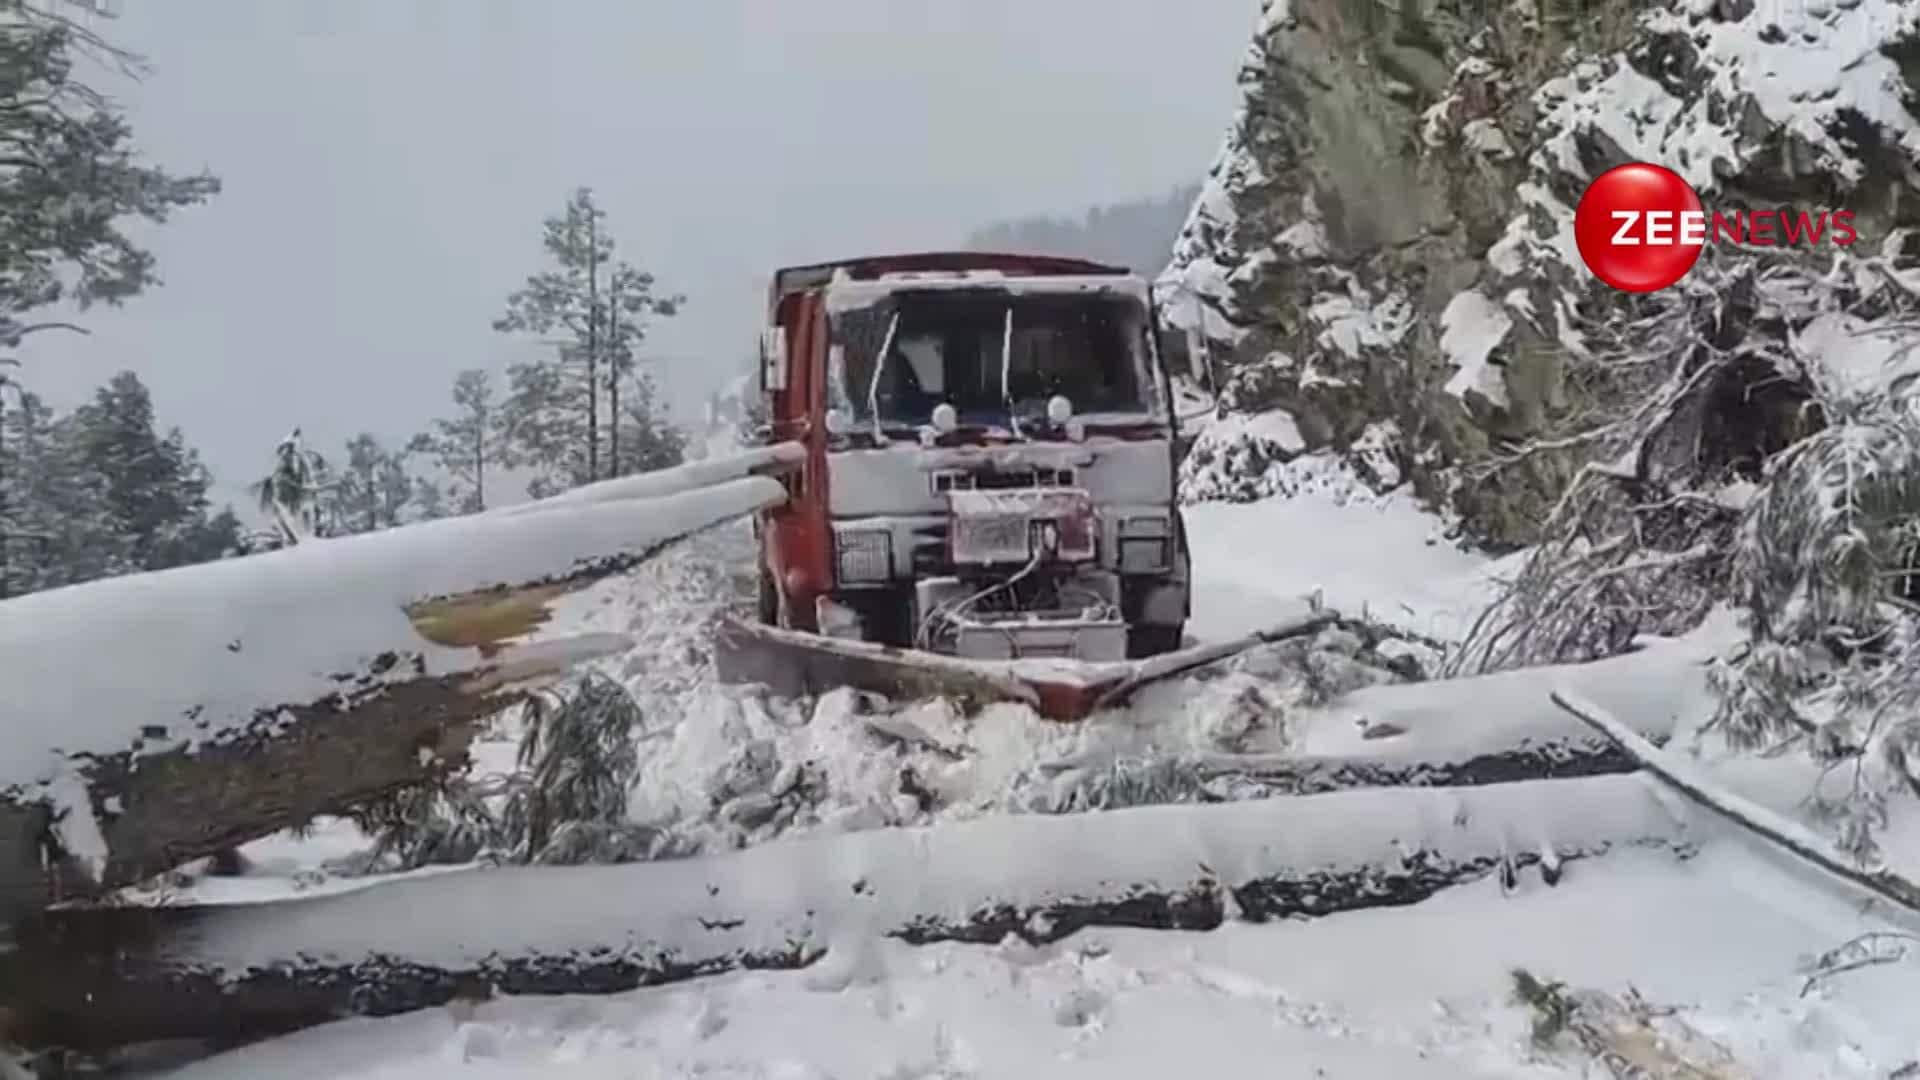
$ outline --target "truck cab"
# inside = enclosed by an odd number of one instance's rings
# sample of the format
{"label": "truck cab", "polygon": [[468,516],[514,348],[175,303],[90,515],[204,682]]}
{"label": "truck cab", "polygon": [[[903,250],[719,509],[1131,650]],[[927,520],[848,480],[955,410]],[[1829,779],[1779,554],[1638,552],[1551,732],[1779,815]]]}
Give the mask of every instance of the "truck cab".
{"label": "truck cab", "polygon": [[1177,500],[1172,386],[1160,354],[1148,282],[1123,268],[1048,256],[954,253],[867,258],[781,270],[772,285],[759,369],[767,442],[800,442],[806,461],[788,476],[789,502],[759,515],[760,618],[784,628],[985,660],[1047,657],[1106,662],[1179,649],[1190,606],[1187,543]]}

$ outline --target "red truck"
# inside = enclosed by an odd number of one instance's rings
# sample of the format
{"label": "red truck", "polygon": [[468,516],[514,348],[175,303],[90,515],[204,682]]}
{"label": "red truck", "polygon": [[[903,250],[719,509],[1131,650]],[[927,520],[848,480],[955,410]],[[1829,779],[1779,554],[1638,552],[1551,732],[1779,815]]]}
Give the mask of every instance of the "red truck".
{"label": "red truck", "polygon": [[[1035,255],[936,253],[863,258],[780,270],[774,277],[759,361],[765,442],[803,445],[805,461],[785,477],[790,501],[757,517],[760,628],[734,627],[735,647],[752,638],[763,661],[746,675],[798,691],[845,683],[892,692],[917,690],[934,670],[991,683],[997,696],[1045,697],[1049,714],[1081,714],[1118,680],[1138,681],[1138,661],[1161,656],[1149,671],[1184,669],[1259,639],[1179,652],[1191,606],[1189,547],[1178,501],[1174,396],[1148,282],[1126,269],[1077,259]],[[1037,679],[1033,659],[1051,661]]]}

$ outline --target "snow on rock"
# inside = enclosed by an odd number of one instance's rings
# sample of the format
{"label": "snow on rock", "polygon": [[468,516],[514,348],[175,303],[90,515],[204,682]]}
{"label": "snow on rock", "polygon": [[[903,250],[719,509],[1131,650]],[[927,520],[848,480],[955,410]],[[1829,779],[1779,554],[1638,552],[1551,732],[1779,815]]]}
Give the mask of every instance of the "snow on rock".
{"label": "snow on rock", "polygon": [[[1920,157],[1920,125],[1907,109],[1905,76],[1886,46],[1915,33],[1916,11],[1898,0],[1861,0],[1855,2],[1776,5],[1758,8],[1755,16],[1728,22],[1677,11],[1656,10],[1645,16],[1649,29],[1688,37],[1707,78],[1707,94],[1674,119],[1661,155],[1650,160],[1677,161],[1697,184],[1711,185],[1711,157],[1729,150],[1721,141],[1725,120],[1714,112],[1713,102],[1751,101],[1772,127],[1783,128],[1815,152],[1811,167],[1857,182],[1865,174],[1858,141],[1838,134],[1848,113],[1877,127],[1910,156]],[[1745,155],[1757,151],[1758,146],[1739,148]],[[1649,115],[1651,129],[1663,118]]]}
{"label": "snow on rock", "polygon": [[[1582,152],[1597,141],[1617,148],[1619,160],[1657,161],[1681,174],[1708,200],[1724,181],[1754,168],[1771,169],[1781,157],[1783,129],[1790,141],[1783,168],[1795,177],[1833,176],[1849,186],[1864,179],[1869,165],[1860,155],[1875,144],[1896,148],[1910,161],[1920,160],[1920,121],[1909,110],[1896,47],[1920,30],[1920,13],[1898,0],[1851,0],[1845,3],[1751,6],[1729,18],[1723,5],[1695,4],[1653,8],[1637,16],[1642,37],[1664,49],[1678,75],[1664,82],[1646,74],[1647,61],[1622,52],[1582,59],[1563,75],[1544,81],[1533,94],[1541,139],[1529,162],[1534,179],[1521,187],[1521,211],[1513,220],[1508,237],[1488,252],[1488,261],[1503,275],[1515,272],[1515,249],[1533,229],[1527,211],[1553,173],[1582,183],[1591,177]],[[1550,252],[1581,281],[1590,280],[1570,238],[1570,212],[1549,214],[1556,236],[1541,238],[1543,252]],[[1863,127],[1878,133],[1865,139]]]}
{"label": "snow on rock", "polygon": [[1458,370],[1446,385],[1447,392],[1465,400],[1469,393],[1476,393],[1497,407],[1505,407],[1508,402],[1503,371],[1489,360],[1513,326],[1513,319],[1502,307],[1478,291],[1469,289],[1454,296],[1441,315],[1441,348]]}
{"label": "snow on rock", "polygon": [[1402,483],[1403,475],[1398,458],[1401,448],[1402,434],[1398,424],[1391,420],[1381,420],[1369,424],[1348,450],[1356,468],[1370,474],[1375,490],[1386,491],[1397,487]]}
{"label": "snow on rock", "polygon": [[1820,313],[1796,333],[1791,333],[1789,342],[1796,356],[1801,358],[1810,377],[1829,399],[1858,400],[1886,393],[1920,373],[1920,355],[1916,355],[1909,330],[1885,326],[1844,312]]}
{"label": "snow on rock", "polygon": [[1284,476],[1287,466],[1307,448],[1292,414],[1277,409],[1256,413],[1232,413],[1209,421],[1202,429],[1182,462],[1181,495],[1189,503],[1213,500],[1246,501],[1272,495],[1277,487],[1267,476],[1276,470]]}
{"label": "snow on rock", "polygon": [[[1263,173],[1242,136],[1246,107],[1243,101],[1231,122],[1189,216],[1176,240],[1170,262],[1154,285],[1163,321],[1174,328],[1199,331],[1213,339],[1237,344],[1246,332],[1236,321],[1232,278],[1244,268],[1270,256],[1264,242],[1242,251],[1236,196],[1263,183]],[[1257,77],[1264,64],[1266,40],[1290,20],[1289,0],[1263,0],[1260,17],[1241,71],[1242,83]],[[1283,230],[1273,243],[1302,252],[1317,252],[1324,241],[1311,206],[1305,206],[1300,218],[1304,228]]]}
{"label": "snow on rock", "polygon": [[[319,700],[355,679],[392,680],[475,670],[484,664],[472,650],[432,645],[409,622],[408,603],[506,583],[538,583],[643,555],[668,538],[743,514],[785,498],[776,480],[753,477],[661,499],[600,502],[539,513],[448,519],[363,535],[308,543],[265,554],[39,592],[0,603],[0,683],[8,687],[7,720],[11,752],[0,757],[0,793],[59,777],[71,757],[161,750],[226,737],[275,721],[276,709]],[[86,678],[46,678],[47,672],[72,671],[76,656],[86,658]],[[419,658],[418,663],[377,663],[382,654]]]}
{"label": "snow on rock", "polygon": [[54,813],[53,829],[61,851],[77,863],[89,880],[99,881],[105,869],[109,853],[93,804],[84,782],[74,772],[64,772],[47,786],[48,801]]}
{"label": "snow on rock", "polygon": [[1403,294],[1394,291],[1375,301],[1353,278],[1348,278],[1346,294],[1324,293],[1317,295],[1308,310],[1309,316],[1324,327],[1319,336],[1319,342],[1350,359],[1361,359],[1363,349],[1387,349],[1399,344],[1413,325],[1415,310]]}

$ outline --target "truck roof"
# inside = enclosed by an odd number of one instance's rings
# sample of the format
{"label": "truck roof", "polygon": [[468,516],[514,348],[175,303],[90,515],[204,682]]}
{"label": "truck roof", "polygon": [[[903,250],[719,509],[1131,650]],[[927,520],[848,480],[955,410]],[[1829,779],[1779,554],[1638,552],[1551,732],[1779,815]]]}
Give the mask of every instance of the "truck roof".
{"label": "truck roof", "polygon": [[886,275],[904,273],[929,274],[945,273],[994,272],[1010,277],[1065,276],[1131,276],[1131,269],[1072,257],[1032,254],[977,252],[928,252],[864,257],[780,269],[776,271],[770,293],[770,306],[775,309],[788,294],[828,284],[839,272],[857,280],[872,280]]}

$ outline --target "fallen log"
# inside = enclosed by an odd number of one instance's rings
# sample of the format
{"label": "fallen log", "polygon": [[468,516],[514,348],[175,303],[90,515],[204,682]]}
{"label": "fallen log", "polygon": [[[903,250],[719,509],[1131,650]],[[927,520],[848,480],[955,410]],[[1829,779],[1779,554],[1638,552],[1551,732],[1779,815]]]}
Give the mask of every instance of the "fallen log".
{"label": "fallen log", "polygon": [[4,754],[0,754],[0,921],[59,899],[95,895],[241,843],[434,777],[461,765],[475,722],[516,702],[528,686],[556,677],[577,662],[628,648],[622,634],[560,638],[539,633],[569,592],[644,561],[677,539],[785,498],[777,480],[749,477],[654,499],[597,499],[520,515],[477,515],[310,543],[267,554],[35,593],[0,603],[0,687],[4,687]]}
{"label": "fallen log", "polygon": [[108,907],[48,911],[19,930],[17,948],[0,956],[0,1011],[12,1015],[21,1043],[86,1049],[169,1038],[243,1039],[273,1034],[347,1015],[378,1015],[436,1006],[480,988],[510,994],[610,993],[740,968],[806,966],[825,956],[849,961],[871,940],[994,942],[1012,934],[1038,944],[1096,925],[1206,931],[1230,919],[1257,921],[1414,903],[1442,889],[1496,874],[1515,886],[1526,867],[1557,883],[1570,863],[1626,845],[1690,852],[1690,821],[1635,776],[1472,787],[1365,791],[1212,806],[1160,806],[1062,817],[1013,816],[912,829],[798,836],[726,855],[626,866],[486,869],[391,882],[344,894],[260,905],[166,909]]}
{"label": "fallen log", "polygon": [[[1376,787],[1473,786],[1536,779],[1573,778],[1635,771],[1641,766],[1613,742],[1557,708],[1547,697],[1556,682],[1574,686],[1630,717],[1633,729],[1657,745],[1667,741],[1678,724],[1707,717],[1713,703],[1703,661],[1711,652],[1696,642],[1663,640],[1629,654],[1593,662],[1440,681],[1374,686],[1348,693],[1323,706],[1287,717],[1287,750],[1275,753],[1190,752],[1152,761],[1198,782],[1227,777],[1247,779],[1274,795],[1300,795]],[[1041,764],[1041,771],[1051,774],[1114,768],[1124,747],[1080,753]]]}
{"label": "fallen log", "polygon": [[1717,701],[1707,679],[1708,665],[1721,643],[1710,634],[1680,639],[1652,639],[1633,652],[1591,662],[1515,670],[1463,678],[1376,686],[1353,691],[1293,721],[1288,752],[1294,756],[1335,760],[1352,758],[1407,764],[1463,761],[1520,747],[1556,748],[1567,753],[1618,752],[1611,742],[1554,705],[1547,696],[1556,685],[1569,686],[1631,721],[1636,732],[1663,740],[1682,722],[1709,716]]}
{"label": "fallen log", "polygon": [[1634,772],[1639,764],[1616,747],[1569,740],[1545,740],[1520,744],[1506,750],[1466,755],[1453,760],[1422,761],[1378,760],[1361,757],[1294,757],[1282,754],[1203,753],[1192,756],[1193,771],[1202,778],[1241,777],[1258,782],[1275,795],[1304,795],[1365,788],[1400,787],[1465,787],[1539,779],[1566,779]]}
{"label": "fallen log", "polygon": [[1600,706],[1566,689],[1552,691],[1551,701],[1607,737],[1648,772],[1695,803],[1834,876],[1913,913],[1920,913],[1920,884],[1887,867],[1864,867],[1829,841],[1782,814],[1714,783],[1696,764],[1655,747]]}
{"label": "fallen log", "polygon": [[677,466],[601,481],[568,490],[544,499],[490,511],[499,515],[518,515],[604,502],[660,498],[712,486],[748,476],[776,476],[799,467],[805,461],[806,449],[799,443],[789,442],[746,449],[727,457],[696,460]]}

